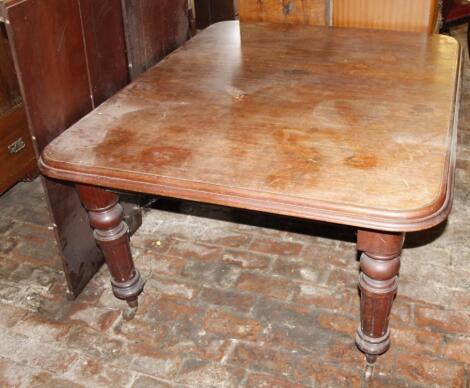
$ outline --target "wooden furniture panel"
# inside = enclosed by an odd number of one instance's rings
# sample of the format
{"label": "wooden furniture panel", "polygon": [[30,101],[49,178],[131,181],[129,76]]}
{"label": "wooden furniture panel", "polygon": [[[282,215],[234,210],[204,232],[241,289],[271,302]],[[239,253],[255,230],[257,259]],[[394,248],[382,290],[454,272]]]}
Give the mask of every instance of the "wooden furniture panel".
{"label": "wooden furniture panel", "polygon": [[4,23],[0,23],[0,163],[1,167],[0,172],[0,194],[5,191],[17,182],[25,178],[32,178],[38,173],[37,165],[31,140],[28,130],[24,109],[21,103],[21,95],[5,27]]}
{"label": "wooden furniture panel", "polygon": [[213,25],[189,42],[183,50],[147,72],[130,87],[110,99],[93,114],[84,118],[51,144],[43,154],[44,172],[55,178],[224,204],[363,227],[375,227],[395,231],[415,230],[437,224],[448,210],[448,178],[451,167],[454,106],[451,102],[456,90],[459,46],[453,38],[432,35],[427,41],[421,34],[406,34],[399,32],[359,30],[351,36],[351,30],[318,28],[267,26],[260,30],[249,23],[242,23],[239,34],[237,21]]}
{"label": "wooden furniture panel", "polygon": [[434,31],[437,17],[437,0],[332,0],[332,25],[340,27],[349,27],[379,29],[418,32],[426,32],[431,33]]}
{"label": "wooden furniture panel", "polygon": [[128,66],[126,56],[126,48],[121,0],[80,0],[80,5],[86,48],[87,59],[94,106],[101,104],[105,100],[127,84],[129,80]]}
{"label": "wooden furniture panel", "polygon": [[235,7],[234,0],[195,0],[196,20],[196,25],[198,29],[203,29],[212,24],[218,22],[222,21],[235,20]]}
{"label": "wooden furniture panel", "polygon": [[21,102],[21,96],[18,84],[13,62],[11,55],[10,48],[4,23],[0,23],[0,115],[8,111],[13,107],[17,105]]}
{"label": "wooden furniture panel", "polygon": [[453,26],[465,23],[467,23],[467,49],[470,54],[470,2],[466,0],[443,0],[442,13],[442,23],[443,21],[441,32],[448,32],[450,27]]}
{"label": "wooden furniture panel", "polygon": [[[21,87],[25,102],[30,132],[35,137],[37,151],[41,152],[46,145],[68,127],[128,82],[127,60],[125,42],[129,45],[133,60],[140,65],[131,73],[135,76],[187,38],[187,15],[182,0],[161,2],[142,0],[138,2],[144,6],[159,5],[158,10],[151,15],[136,13],[129,25],[134,26],[139,35],[128,31],[128,40],[124,35],[122,9],[133,9],[134,0],[83,0],[0,0],[0,16],[7,21],[7,31],[14,55],[15,65],[19,70]],[[87,215],[74,188],[68,184],[46,178],[44,182],[54,222],[54,227],[64,261],[64,268],[69,288],[77,296],[103,262],[103,257],[94,240]],[[135,220],[133,206],[125,206],[125,219]],[[141,38],[146,43],[144,51],[133,50]],[[167,24],[162,37],[152,33]]]}
{"label": "wooden furniture panel", "polygon": [[189,24],[187,4],[187,0],[123,0],[123,4],[127,44],[129,66],[131,79],[135,79],[139,75],[152,66],[180,45],[187,40]]}
{"label": "wooden furniture panel", "polygon": [[211,0],[211,15],[212,23],[223,21],[234,20],[235,18],[235,5],[234,0]]}
{"label": "wooden furniture panel", "polygon": [[[41,152],[44,147],[64,130],[93,108],[92,102],[78,0],[63,1],[59,0],[31,0],[7,4],[8,30],[18,70],[31,132],[35,137],[37,150]],[[87,220],[87,216],[72,186],[45,178],[45,184],[56,233],[64,260],[64,270],[70,289],[77,295],[103,262],[101,251],[97,247]]]}
{"label": "wooden furniture panel", "polygon": [[1,168],[0,179],[0,194],[25,177],[32,177],[37,174],[37,163],[31,139],[29,132],[24,108],[22,104],[18,105],[0,116],[0,164]]}
{"label": "wooden furniture panel", "polygon": [[[8,9],[9,25],[20,71],[24,97],[30,119],[33,124],[38,150],[42,151],[45,146],[65,129],[92,109],[88,73],[80,15],[79,0],[72,0],[65,2],[58,0],[50,0],[46,2],[39,0],[30,0],[14,5]],[[27,23],[20,22],[27,19]]]}
{"label": "wooden furniture panel", "polygon": [[240,21],[256,21],[278,23],[318,25],[325,25],[326,9],[325,0],[265,0],[261,1],[247,0],[239,0],[238,7]]}

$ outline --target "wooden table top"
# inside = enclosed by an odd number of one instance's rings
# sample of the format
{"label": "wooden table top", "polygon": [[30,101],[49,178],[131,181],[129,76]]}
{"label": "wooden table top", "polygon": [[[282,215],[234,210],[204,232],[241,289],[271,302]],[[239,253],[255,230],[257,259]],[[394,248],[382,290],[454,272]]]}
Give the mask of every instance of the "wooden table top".
{"label": "wooden table top", "polygon": [[46,147],[40,162],[43,173],[51,177],[70,181],[270,212],[367,228],[395,231],[409,231],[427,228],[443,220],[450,211],[455,160],[456,128],[462,50],[454,39],[446,36],[411,33],[252,23],[224,22],[211,26],[70,128]]}

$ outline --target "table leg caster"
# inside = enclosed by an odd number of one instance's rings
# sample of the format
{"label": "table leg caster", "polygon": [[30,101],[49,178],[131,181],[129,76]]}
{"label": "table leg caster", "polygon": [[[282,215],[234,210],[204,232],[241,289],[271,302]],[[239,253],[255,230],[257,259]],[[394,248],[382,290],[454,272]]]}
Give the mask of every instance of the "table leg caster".
{"label": "table leg caster", "polygon": [[118,282],[112,278],[111,281],[113,292],[116,297],[120,299],[127,300],[128,308],[123,311],[123,318],[126,320],[132,320],[137,312],[138,306],[138,295],[142,292],[144,285],[143,281],[138,270],[135,268],[135,274],[129,281],[125,282]]}
{"label": "table leg caster", "polygon": [[113,278],[111,279],[112,289],[115,296],[120,299],[126,300],[130,308],[138,308],[138,295],[142,292],[144,285],[143,281],[139,272],[136,268],[134,270],[133,276],[127,281],[122,282],[118,281]]}
{"label": "table leg caster", "polygon": [[371,363],[367,362],[367,363],[364,370],[364,377],[367,382],[371,381],[374,375],[374,373],[375,363]]}
{"label": "table leg caster", "polygon": [[366,354],[365,356],[366,358],[367,364],[371,366],[375,366],[374,365],[378,357],[377,355]]}

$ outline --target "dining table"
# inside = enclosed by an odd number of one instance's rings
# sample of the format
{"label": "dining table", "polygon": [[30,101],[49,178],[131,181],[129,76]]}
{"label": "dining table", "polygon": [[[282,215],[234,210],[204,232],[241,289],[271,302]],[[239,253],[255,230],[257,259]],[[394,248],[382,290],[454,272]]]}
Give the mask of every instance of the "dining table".
{"label": "dining table", "polygon": [[230,21],[215,24],[204,30],[72,126],[46,147],[39,161],[41,172],[48,177],[73,184],[88,214],[97,244],[101,247],[111,274],[113,293],[135,307],[144,284],[131,255],[127,225],[123,221],[119,192],[136,192],[251,210],[353,227],[357,232],[357,249],[360,253],[360,320],[356,334],[356,344],[371,364],[390,347],[389,317],[397,291],[400,257],[406,233],[429,229],[446,220],[452,208],[462,61],[462,48],[452,37],[435,34]]}

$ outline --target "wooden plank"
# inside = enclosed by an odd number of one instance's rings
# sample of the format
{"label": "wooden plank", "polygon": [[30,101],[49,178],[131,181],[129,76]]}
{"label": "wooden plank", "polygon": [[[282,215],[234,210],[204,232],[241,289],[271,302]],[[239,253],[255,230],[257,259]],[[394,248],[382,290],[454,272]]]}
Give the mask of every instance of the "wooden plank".
{"label": "wooden plank", "polygon": [[[35,138],[36,152],[41,152],[44,147],[68,127],[92,109],[92,104],[78,0],[47,0],[30,0],[26,1],[6,3],[7,17],[9,21],[7,28],[27,112],[30,132]],[[54,221],[54,227],[63,259],[64,270],[69,287],[73,294],[77,295],[103,262],[101,251],[97,247],[87,220],[87,216],[72,186],[45,178],[45,186],[51,211]]]}
{"label": "wooden plank", "polygon": [[158,1],[150,0],[122,0],[124,15],[124,21],[131,79],[133,79],[155,64],[184,42],[187,38],[189,25],[187,11],[187,0],[162,0]]}
{"label": "wooden plank", "polygon": [[121,0],[80,0],[80,7],[82,18],[89,72],[94,105],[97,106],[123,87],[129,82],[129,76],[127,64],[125,40],[122,16]]}
{"label": "wooden plank", "polygon": [[[32,178],[38,174],[37,164],[25,115],[24,107],[21,103],[21,94],[15,70],[7,35],[6,29],[4,23],[0,23],[0,141],[1,145],[0,150],[1,167],[0,178],[0,194],[17,182],[25,178]],[[15,142],[21,143],[20,149],[13,153],[9,148]]]}
{"label": "wooden plank", "polygon": [[0,22],[3,22],[6,16],[5,5],[4,1],[2,0],[0,0]]}
{"label": "wooden plank", "polygon": [[234,20],[235,18],[235,13],[234,0],[211,0],[211,9],[212,23],[223,21]]}
{"label": "wooden plank", "polygon": [[13,107],[19,104],[21,100],[21,96],[17,79],[6,33],[5,24],[0,23],[0,115],[8,111]]}
{"label": "wooden plank", "polygon": [[211,0],[195,0],[196,22],[196,27],[199,29],[203,29],[212,24],[211,5]]}
{"label": "wooden plank", "polygon": [[431,0],[334,0],[333,5],[332,16],[333,26],[380,29],[416,32],[427,32],[432,33],[435,27],[437,16],[437,0]]}
{"label": "wooden plank", "polygon": [[257,21],[275,23],[302,24],[313,25],[325,25],[325,15],[326,11],[325,4],[325,0],[265,0],[261,1],[247,0],[239,0],[238,4],[240,21]]}
{"label": "wooden plank", "polygon": [[[189,25],[187,0],[161,0],[161,9],[162,15],[165,15],[164,20],[164,25],[163,52],[164,56],[166,56],[176,49],[188,39],[189,33]],[[148,35],[151,36],[152,27],[150,27]],[[152,65],[153,65],[163,58],[158,58]],[[146,0],[147,2],[153,0]]]}
{"label": "wooden plank", "polygon": [[234,0],[195,0],[196,16],[196,24],[198,29],[203,29],[211,24],[222,21],[235,20],[235,11]]}
{"label": "wooden plank", "polygon": [[[14,46],[23,92],[29,115],[30,125],[33,129],[39,152],[54,138],[92,109],[87,68],[78,0],[63,1],[59,0],[50,0],[46,3],[40,0],[29,0],[7,8],[10,22],[7,26],[11,33],[10,40]],[[25,24],[22,20],[29,20]]]}

